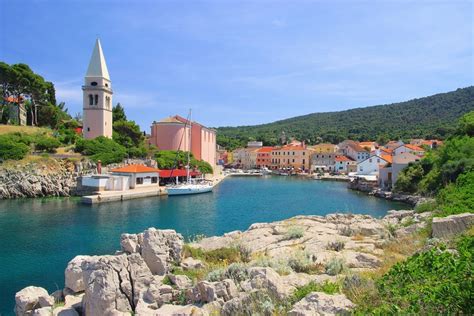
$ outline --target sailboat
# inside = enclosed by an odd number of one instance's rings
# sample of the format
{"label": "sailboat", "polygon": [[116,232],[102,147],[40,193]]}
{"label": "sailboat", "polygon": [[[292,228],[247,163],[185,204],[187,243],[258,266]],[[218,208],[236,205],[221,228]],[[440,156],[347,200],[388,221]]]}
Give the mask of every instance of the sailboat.
{"label": "sailboat", "polygon": [[[176,184],[168,186],[167,189],[168,195],[182,195],[197,194],[202,193],[211,192],[214,186],[212,182],[201,179],[192,179],[190,173],[190,156],[192,136],[191,110],[190,110],[184,129],[186,130],[187,125],[189,122],[189,149],[187,152],[186,177],[186,182],[182,183],[178,183],[178,179]],[[183,133],[183,138],[185,133]]]}

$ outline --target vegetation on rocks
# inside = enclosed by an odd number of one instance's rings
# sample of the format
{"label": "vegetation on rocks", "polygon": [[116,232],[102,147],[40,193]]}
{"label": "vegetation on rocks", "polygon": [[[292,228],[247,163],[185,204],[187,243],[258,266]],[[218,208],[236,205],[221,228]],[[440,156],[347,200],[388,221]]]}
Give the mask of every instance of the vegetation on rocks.
{"label": "vegetation on rocks", "polygon": [[100,159],[103,164],[107,164],[121,162],[127,155],[125,147],[106,137],[101,136],[94,139],[87,140],[85,139],[79,139],[76,144],[75,151],[87,156],[91,159],[96,162]]}

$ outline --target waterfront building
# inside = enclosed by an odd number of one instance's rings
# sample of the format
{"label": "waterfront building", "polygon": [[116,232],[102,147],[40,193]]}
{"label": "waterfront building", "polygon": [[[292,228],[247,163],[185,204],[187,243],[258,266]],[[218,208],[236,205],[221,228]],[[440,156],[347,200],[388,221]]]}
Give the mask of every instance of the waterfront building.
{"label": "waterfront building", "polygon": [[354,172],[352,171],[356,169],[357,163],[356,161],[346,156],[336,156],[335,159],[335,166],[334,171],[338,173],[344,174],[348,174],[350,172]]}
{"label": "waterfront building", "polygon": [[149,144],[156,146],[160,150],[173,150],[190,151],[196,159],[207,161],[213,168],[216,164],[217,158],[216,130],[208,128],[196,122],[191,122],[179,115],[175,115],[164,119],[158,122],[154,121],[151,127],[151,134],[149,140]]}
{"label": "waterfront building", "polygon": [[388,157],[382,158],[384,157],[378,156],[372,156],[357,164],[357,175],[371,176],[375,176],[378,177],[380,167],[385,165],[390,162],[390,158]]}
{"label": "waterfront building", "polygon": [[337,146],[333,144],[327,143],[321,143],[308,147],[310,148],[316,153],[335,153],[337,150]]}
{"label": "waterfront building", "polygon": [[83,134],[85,139],[92,139],[101,136],[112,138],[112,129],[113,125],[112,116],[112,95],[111,82],[105,59],[99,39],[97,39],[90,61],[82,88],[83,92]]}
{"label": "waterfront building", "polygon": [[425,154],[425,150],[422,148],[415,145],[407,144],[405,144],[393,149],[393,154],[394,156],[399,155],[403,153],[408,152],[414,155],[421,156],[422,156]]}
{"label": "waterfront building", "polygon": [[255,169],[257,166],[257,152],[259,149],[258,147],[256,148],[246,148],[240,153],[242,153],[241,158],[241,167],[244,169]]}
{"label": "waterfront building", "polygon": [[257,168],[261,168],[265,167],[266,168],[270,168],[271,164],[271,160],[273,147],[267,146],[260,148],[256,151],[257,156],[256,157],[256,164]]}
{"label": "waterfront building", "polygon": [[[303,171],[308,171],[310,168],[310,162],[312,150],[307,148],[303,141],[303,143],[294,141],[294,142],[289,144],[281,147],[275,147],[272,149],[271,162],[271,169],[291,169]],[[301,145],[295,145],[299,143]]]}
{"label": "waterfront building", "polygon": [[397,180],[399,174],[401,170],[408,166],[409,164],[420,160],[420,157],[408,152],[403,153],[392,157],[391,163],[384,166],[379,170],[379,174],[378,179],[379,187],[386,190],[391,190],[394,186]]}
{"label": "waterfront building", "polygon": [[370,151],[367,151],[365,148],[361,147],[359,143],[355,141],[351,140],[346,140],[337,145],[338,147],[339,154],[345,156],[349,157],[358,162],[358,163],[363,161],[369,158],[370,156]]}
{"label": "waterfront building", "polygon": [[[331,172],[335,171],[335,159],[338,153],[334,152],[327,152],[325,151],[321,152],[321,148],[319,148],[319,149],[311,154],[311,170],[314,172]],[[314,151],[314,146],[313,149]]]}
{"label": "waterfront building", "polygon": [[245,148],[236,148],[232,153],[232,165],[234,165],[236,167],[240,167],[244,158],[245,154]]}

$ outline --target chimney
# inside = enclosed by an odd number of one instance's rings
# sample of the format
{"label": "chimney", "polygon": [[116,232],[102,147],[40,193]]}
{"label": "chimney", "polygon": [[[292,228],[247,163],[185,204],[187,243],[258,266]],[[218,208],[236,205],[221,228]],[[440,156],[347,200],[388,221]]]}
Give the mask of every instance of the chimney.
{"label": "chimney", "polygon": [[101,174],[102,169],[101,160],[98,160],[97,163],[97,173],[100,174]]}

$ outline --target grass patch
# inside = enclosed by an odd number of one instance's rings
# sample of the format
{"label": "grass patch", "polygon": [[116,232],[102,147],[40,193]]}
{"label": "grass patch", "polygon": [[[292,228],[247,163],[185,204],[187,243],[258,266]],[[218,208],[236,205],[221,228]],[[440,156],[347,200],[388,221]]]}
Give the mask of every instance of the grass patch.
{"label": "grass patch", "polygon": [[304,235],[304,231],[302,227],[296,226],[291,226],[291,228],[290,226],[285,234],[284,239],[285,240],[289,240],[302,238]]}
{"label": "grass patch", "polygon": [[327,281],[323,283],[317,283],[313,281],[305,285],[296,289],[290,298],[291,304],[295,304],[312,292],[323,292],[327,294],[335,294],[341,292],[341,288],[340,284]]}
{"label": "grass patch", "polygon": [[183,253],[184,257],[191,257],[205,261],[206,263],[213,264],[224,263],[228,264],[236,262],[240,262],[248,259],[248,254],[242,254],[242,249],[238,247],[227,247],[206,251],[200,248],[195,248],[186,243],[183,248]]}

